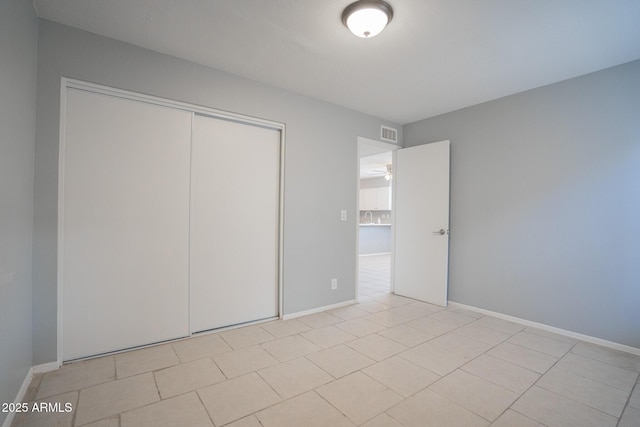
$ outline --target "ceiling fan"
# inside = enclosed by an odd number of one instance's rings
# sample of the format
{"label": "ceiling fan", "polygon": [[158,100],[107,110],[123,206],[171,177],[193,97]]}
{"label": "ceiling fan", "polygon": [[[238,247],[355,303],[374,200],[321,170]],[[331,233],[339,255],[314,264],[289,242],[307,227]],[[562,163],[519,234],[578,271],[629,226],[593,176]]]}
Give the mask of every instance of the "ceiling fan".
{"label": "ceiling fan", "polygon": [[392,167],[391,163],[386,165],[386,170],[378,169],[374,169],[373,171],[376,175],[380,175],[384,174],[384,178],[388,181],[392,179]]}

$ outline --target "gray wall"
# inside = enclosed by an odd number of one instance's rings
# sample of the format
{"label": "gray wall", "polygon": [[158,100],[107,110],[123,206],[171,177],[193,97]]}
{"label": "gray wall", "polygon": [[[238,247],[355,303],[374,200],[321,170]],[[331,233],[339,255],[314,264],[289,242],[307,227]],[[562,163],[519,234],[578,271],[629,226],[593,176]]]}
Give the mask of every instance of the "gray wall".
{"label": "gray wall", "polygon": [[[32,345],[31,322],[32,310],[31,297],[32,279],[31,275],[33,198],[33,158],[35,134],[36,94],[37,21],[31,2],[23,0],[2,0],[0,4],[0,315],[0,402],[13,402],[32,363]],[[7,415],[0,412],[0,425]]]}
{"label": "gray wall", "polygon": [[640,348],[640,60],[630,63],[407,125],[403,128],[405,147],[446,139],[451,139],[451,189],[450,300]]}
{"label": "gray wall", "polygon": [[[381,124],[398,127],[394,124],[340,107],[298,95],[266,85],[51,22],[41,20],[39,34],[35,207],[34,269],[34,363],[48,362],[56,359],[56,274],[57,198],[60,80],[63,76],[278,121],[286,123],[286,146],[284,231],[284,313],[288,314],[349,300],[355,298],[356,240],[357,136],[378,139]],[[338,278],[339,286],[334,292],[330,288],[330,278]],[[342,208],[348,211],[348,222],[339,221]]]}

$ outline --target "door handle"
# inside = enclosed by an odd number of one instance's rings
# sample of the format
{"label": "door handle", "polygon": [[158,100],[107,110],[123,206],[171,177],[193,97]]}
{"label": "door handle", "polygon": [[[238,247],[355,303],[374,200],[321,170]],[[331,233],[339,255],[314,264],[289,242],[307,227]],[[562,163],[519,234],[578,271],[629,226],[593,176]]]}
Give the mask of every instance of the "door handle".
{"label": "door handle", "polygon": [[444,229],[441,229],[437,231],[433,231],[432,234],[435,235],[444,235],[448,233],[448,231]]}

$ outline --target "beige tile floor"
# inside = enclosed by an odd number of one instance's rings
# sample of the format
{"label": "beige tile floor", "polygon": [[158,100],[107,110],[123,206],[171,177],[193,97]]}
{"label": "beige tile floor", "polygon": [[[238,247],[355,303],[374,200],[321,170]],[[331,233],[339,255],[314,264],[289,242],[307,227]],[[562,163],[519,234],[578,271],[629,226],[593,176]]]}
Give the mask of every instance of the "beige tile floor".
{"label": "beige tile floor", "polygon": [[[296,427],[301,426],[427,426],[564,427],[568,426],[623,427],[640,426],[640,357],[457,308],[442,308],[389,294],[375,273],[361,282],[360,304],[289,320],[272,322],[196,337],[144,349],[69,364],[56,371],[35,377],[27,393],[28,401],[71,403],[74,410],[68,413],[19,413],[12,426],[91,426],[95,427],[166,426]],[[383,256],[373,268],[384,273],[387,263]],[[371,256],[367,263],[376,264]]]}

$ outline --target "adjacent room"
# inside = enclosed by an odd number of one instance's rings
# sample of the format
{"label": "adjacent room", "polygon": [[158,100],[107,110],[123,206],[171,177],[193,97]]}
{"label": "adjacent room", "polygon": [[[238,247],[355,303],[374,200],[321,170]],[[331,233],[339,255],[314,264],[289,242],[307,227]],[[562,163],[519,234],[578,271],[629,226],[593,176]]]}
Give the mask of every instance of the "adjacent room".
{"label": "adjacent room", "polygon": [[0,421],[2,427],[282,426],[594,426],[640,426],[640,20],[640,1],[387,0],[294,1],[2,0],[0,8]]}

